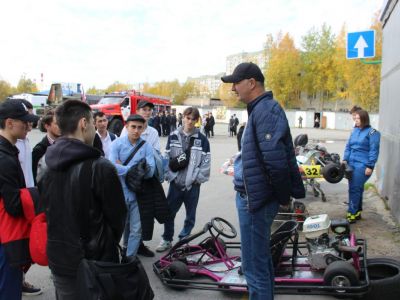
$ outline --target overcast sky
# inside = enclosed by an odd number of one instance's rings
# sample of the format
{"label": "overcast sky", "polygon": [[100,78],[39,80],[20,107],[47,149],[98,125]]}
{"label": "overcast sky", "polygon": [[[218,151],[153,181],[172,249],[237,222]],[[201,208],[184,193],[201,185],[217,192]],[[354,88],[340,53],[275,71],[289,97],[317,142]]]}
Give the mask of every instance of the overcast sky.
{"label": "overcast sky", "polygon": [[226,56],[244,51],[247,52],[261,50],[267,34],[272,33],[275,37],[278,31],[288,32],[295,38],[296,44],[300,47],[302,37],[313,27],[320,28],[324,22],[332,27],[334,33],[338,33],[343,23],[347,24],[348,31],[357,31],[369,28],[375,12],[381,9],[383,0],[338,0],[334,1],[306,0],[185,0],[37,0],[6,0],[0,2],[0,78],[16,85],[21,75],[40,81],[40,73],[44,74],[45,84],[56,81],[71,82],[81,82],[87,88],[94,85],[99,88],[103,88],[116,81],[133,84],[177,79],[184,82],[188,76],[193,77],[224,72],[226,67]]}

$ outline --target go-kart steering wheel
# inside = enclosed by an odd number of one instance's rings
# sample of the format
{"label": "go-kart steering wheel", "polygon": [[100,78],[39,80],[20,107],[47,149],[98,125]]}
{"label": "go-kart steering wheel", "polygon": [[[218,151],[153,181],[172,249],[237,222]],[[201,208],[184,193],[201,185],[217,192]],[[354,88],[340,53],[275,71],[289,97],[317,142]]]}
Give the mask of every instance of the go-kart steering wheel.
{"label": "go-kart steering wheel", "polygon": [[229,238],[231,239],[236,237],[237,236],[237,232],[233,225],[224,219],[219,217],[216,217],[211,220],[211,222],[212,228],[219,234],[227,238]]}

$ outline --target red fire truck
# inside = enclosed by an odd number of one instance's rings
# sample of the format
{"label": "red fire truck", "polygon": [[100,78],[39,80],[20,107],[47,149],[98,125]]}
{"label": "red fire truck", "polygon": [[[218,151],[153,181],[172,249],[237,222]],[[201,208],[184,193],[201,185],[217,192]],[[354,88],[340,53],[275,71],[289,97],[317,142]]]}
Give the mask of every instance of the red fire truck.
{"label": "red fire truck", "polygon": [[139,92],[134,90],[112,93],[106,95],[96,104],[91,106],[93,112],[100,111],[104,113],[108,119],[109,122],[108,129],[115,134],[119,135],[122,130],[126,120],[130,114],[136,113],[137,103],[142,100],[149,101],[155,105],[153,114],[164,111],[171,111],[171,100],[168,98]]}

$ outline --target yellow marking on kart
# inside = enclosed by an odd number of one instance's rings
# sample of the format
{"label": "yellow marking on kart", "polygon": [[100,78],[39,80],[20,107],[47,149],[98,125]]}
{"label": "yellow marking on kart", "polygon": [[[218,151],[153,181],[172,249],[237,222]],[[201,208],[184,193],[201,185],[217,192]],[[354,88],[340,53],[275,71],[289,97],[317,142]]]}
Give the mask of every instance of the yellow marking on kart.
{"label": "yellow marking on kart", "polygon": [[321,177],[321,165],[301,165],[307,178],[314,178]]}

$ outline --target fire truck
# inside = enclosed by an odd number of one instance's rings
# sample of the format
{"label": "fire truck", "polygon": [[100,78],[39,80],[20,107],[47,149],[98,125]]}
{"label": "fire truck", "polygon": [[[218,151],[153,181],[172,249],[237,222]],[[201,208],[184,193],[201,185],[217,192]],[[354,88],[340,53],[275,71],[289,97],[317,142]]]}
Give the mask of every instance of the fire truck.
{"label": "fire truck", "polygon": [[171,101],[168,97],[163,97],[150,94],[141,93],[134,90],[129,91],[110,93],[106,95],[96,104],[91,106],[93,112],[100,111],[104,113],[109,121],[108,130],[118,135],[119,135],[122,130],[126,120],[129,115],[136,113],[137,105],[139,101],[144,100],[151,102],[155,106],[153,114],[164,111],[171,111]]}

